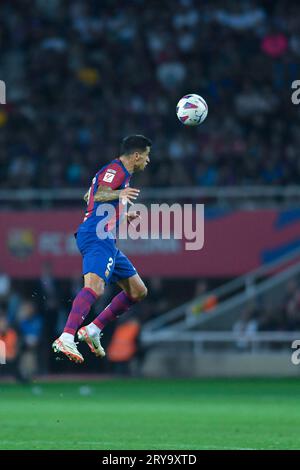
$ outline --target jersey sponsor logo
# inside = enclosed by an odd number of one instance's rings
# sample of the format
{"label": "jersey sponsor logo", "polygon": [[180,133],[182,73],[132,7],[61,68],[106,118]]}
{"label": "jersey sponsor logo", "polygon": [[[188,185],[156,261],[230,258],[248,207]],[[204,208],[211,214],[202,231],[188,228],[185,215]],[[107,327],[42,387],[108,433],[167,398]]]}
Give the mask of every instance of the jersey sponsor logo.
{"label": "jersey sponsor logo", "polygon": [[110,171],[112,170],[108,170],[105,174],[103,178],[103,181],[110,183],[112,182],[115,176],[115,174]]}

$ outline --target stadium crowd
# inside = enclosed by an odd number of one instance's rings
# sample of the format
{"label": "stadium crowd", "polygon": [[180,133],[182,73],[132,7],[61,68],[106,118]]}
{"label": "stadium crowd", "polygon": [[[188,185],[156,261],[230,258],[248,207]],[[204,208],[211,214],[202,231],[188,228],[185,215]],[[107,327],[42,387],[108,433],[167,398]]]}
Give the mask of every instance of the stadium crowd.
{"label": "stadium crowd", "polygon": [[[120,138],[129,133],[140,132],[152,138],[155,144],[150,167],[140,178],[140,185],[157,186],[195,186],[273,184],[285,185],[299,182],[300,166],[297,156],[300,140],[299,131],[299,107],[291,103],[291,82],[300,78],[300,4],[295,1],[286,2],[245,0],[237,2],[222,0],[199,2],[195,0],[162,0],[158,1],[128,0],[46,0],[2,0],[1,5],[0,28],[0,78],[6,82],[8,103],[0,108],[0,188],[87,187],[96,170],[117,154]],[[192,91],[206,97],[209,107],[209,117],[199,129],[182,127],[175,114],[176,103],[181,96]]]}

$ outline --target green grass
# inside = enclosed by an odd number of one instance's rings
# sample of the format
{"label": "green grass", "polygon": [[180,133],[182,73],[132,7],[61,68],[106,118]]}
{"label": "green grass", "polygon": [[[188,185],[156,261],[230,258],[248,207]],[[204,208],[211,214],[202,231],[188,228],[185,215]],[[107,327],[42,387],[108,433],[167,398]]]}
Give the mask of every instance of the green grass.
{"label": "green grass", "polygon": [[[179,449],[300,449],[300,436],[298,432],[300,421],[300,380],[114,380],[86,383],[55,383],[26,386],[0,384],[0,449],[145,449]],[[82,390],[82,385],[89,387]]]}

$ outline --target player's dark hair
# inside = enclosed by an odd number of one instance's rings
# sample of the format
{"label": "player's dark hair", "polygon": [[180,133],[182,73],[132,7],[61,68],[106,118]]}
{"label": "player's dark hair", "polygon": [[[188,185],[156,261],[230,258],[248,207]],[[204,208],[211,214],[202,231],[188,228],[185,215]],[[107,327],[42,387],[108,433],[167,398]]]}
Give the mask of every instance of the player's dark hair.
{"label": "player's dark hair", "polygon": [[147,146],[151,147],[152,143],[151,140],[142,135],[131,135],[124,138],[121,144],[121,154],[124,155],[129,155],[136,151],[143,152],[145,151]]}

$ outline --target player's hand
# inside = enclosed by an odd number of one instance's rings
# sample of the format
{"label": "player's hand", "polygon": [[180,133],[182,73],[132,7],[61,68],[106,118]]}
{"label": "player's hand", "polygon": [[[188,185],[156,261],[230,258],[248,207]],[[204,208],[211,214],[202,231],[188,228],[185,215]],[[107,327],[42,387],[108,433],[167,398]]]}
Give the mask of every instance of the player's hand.
{"label": "player's hand", "polygon": [[127,215],[127,220],[129,224],[134,220],[139,218],[139,219],[141,218],[140,214],[136,211],[131,211],[133,212],[128,212]]}
{"label": "player's hand", "polygon": [[120,198],[121,200],[129,203],[132,204],[134,203],[134,199],[135,201],[139,195],[140,191],[141,190],[137,189],[128,187],[120,191]]}

